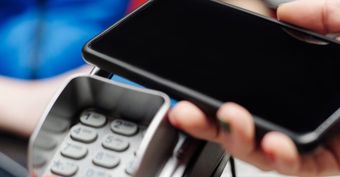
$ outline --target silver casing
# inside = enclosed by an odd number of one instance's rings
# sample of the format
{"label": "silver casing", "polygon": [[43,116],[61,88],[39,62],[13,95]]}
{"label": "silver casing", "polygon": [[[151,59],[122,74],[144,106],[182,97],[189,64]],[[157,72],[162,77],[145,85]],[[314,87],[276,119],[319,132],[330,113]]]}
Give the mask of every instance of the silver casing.
{"label": "silver casing", "polygon": [[264,0],[268,7],[273,9],[277,9],[281,4],[287,3],[295,0]]}
{"label": "silver casing", "polygon": [[[72,126],[79,122],[77,115],[84,109],[95,107],[109,115],[118,115],[126,117],[140,125],[147,127],[146,132],[138,149],[135,166],[137,170],[134,175],[136,177],[146,177],[159,176],[164,177],[203,176],[220,176],[228,160],[228,156],[224,156],[224,152],[219,145],[198,140],[181,133],[171,126],[167,118],[167,113],[170,108],[170,100],[168,96],[162,92],[141,88],[137,88],[110,80],[99,76],[82,75],[71,77],[66,83],[57,93],[52,100],[39,122],[30,139],[28,157],[29,175],[39,177],[45,173],[56,154],[59,148],[67,136]],[[47,149],[40,148],[41,144],[47,144],[51,139],[56,143],[55,147]]]}

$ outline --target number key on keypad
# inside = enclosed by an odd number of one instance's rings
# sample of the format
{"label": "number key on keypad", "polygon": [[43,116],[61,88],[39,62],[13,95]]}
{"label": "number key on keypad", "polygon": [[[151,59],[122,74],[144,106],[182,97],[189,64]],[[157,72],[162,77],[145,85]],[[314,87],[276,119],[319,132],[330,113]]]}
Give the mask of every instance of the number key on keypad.
{"label": "number key on keypad", "polygon": [[106,116],[98,113],[89,111],[85,111],[81,116],[80,119],[81,123],[82,123],[89,126],[96,127],[100,127],[104,125],[106,121]]}
{"label": "number key on keypad", "polygon": [[69,158],[76,159],[81,159],[85,157],[87,153],[87,148],[85,146],[77,144],[71,143],[66,143],[62,149],[61,152],[62,155]]}
{"label": "number key on keypad", "polygon": [[84,177],[112,177],[110,174],[103,171],[95,170],[91,168],[89,168],[85,173]]}
{"label": "number key on keypad", "polygon": [[43,154],[36,152],[34,152],[33,155],[33,167],[38,167],[36,168],[42,167],[46,164],[47,160],[46,157],[43,156]]}
{"label": "number key on keypad", "polygon": [[111,149],[109,150],[119,151],[119,152],[127,150],[129,146],[129,143],[121,138],[113,135],[107,135],[104,139],[102,144],[104,148]]}
{"label": "number key on keypad", "polygon": [[136,171],[135,162],[134,160],[130,160],[128,163],[126,168],[125,171],[127,174],[132,176],[135,172]]}
{"label": "number key on keypad", "polygon": [[119,157],[112,153],[103,151],[98,151],[93,160],[93,163],[98,166],[111,169],[112,168],[117,167],[120,162],[120,161]]}
{"label": "number key on keypad", "polygon": [[119,119],[115,119],[111,124],[111,130],[116,133],[127,136],[131,136],[137,133],[138,129],[138,127],[135,123]]}
{"label": "number key on keypad", "polygon": [[87,127],[81,125],[77,125],[71,129],[71,137],[75,140],[87,143],[93,142],[97,137],[97,133],[95,129]]}
{"label": "number key on keypad", "polygon": [[59,160],[55,161],[54,161],[51,168],[52,173],[54,173],[58,175],[69,177],[74,175],[77,171],[78,170],[78,166],[71,162],[70,162]]}

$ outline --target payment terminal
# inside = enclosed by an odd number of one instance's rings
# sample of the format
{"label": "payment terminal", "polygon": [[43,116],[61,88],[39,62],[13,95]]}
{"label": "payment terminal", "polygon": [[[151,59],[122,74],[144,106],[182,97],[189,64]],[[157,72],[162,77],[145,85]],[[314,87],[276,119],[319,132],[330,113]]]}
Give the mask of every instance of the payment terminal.
{"label": "payment terminal", "polygon": [[50,177],[54,176],[71,177],[175,177],[193,176],[208,177],[221,176],[229,157],[225,155],[221,147],[216,144],[206,142],[193,138],[182,133],[171,126],[167,118],[167,113],[171,106],[169,97],[161,92],[142,88],[138,88],[111,80],[112,74],[95,67],[91,74],[76,76],[67,81],[51,102],[30,139],[29,152],[29,174],[33,177]]}

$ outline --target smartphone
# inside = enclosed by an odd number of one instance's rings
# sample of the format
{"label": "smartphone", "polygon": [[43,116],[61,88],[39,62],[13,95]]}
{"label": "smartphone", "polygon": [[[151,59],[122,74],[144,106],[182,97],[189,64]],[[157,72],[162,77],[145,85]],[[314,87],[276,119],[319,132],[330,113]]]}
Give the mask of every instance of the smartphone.
{"label": "smartphone", "polygon": [[[316,147],[325,139],[339,129],[340,103],[340,74],[338,70],[340,63],[340,45],[339,41],[269,18],[214,0],[151,0],[137,10],[108,29],[87,43],[83,49],[83,55],[86,61],[108,71],[116,73],[150,88],[158,89],[179,100],[187,100],[191,101],[201,108],[207,115],[214,118],[220,105],[225,102],[235,102],[247,108],[254,116],[257,137],[261,138],[267,131],[280,131],[291,137],[301,152],[312,150]],[[322,41],[321,45],[310,44],[293,37],[291,34],[301,34]]]}

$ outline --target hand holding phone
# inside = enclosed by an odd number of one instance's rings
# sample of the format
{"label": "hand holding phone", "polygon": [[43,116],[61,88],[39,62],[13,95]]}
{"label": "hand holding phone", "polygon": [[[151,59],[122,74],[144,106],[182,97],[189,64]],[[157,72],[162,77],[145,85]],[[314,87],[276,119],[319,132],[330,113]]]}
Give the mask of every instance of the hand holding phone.
{"label": "hand holding phone", "polygon": [[[296,146],[289,137],[284,134],[277,132],[271,132],[266,135],[259,144],[259,146],[255,146],[255,127],[253,118],[246,109],[236,104],[228,103],[221,107],[218,113],[221,123],[220,127],[212,126],[208,122],[206,117],[202,111],[194,105],[188,102],[181,102],[174,108],[170,114],[171,122],[176,126],[197,137],[212,141],[217,141],[225,147],[226,151],[230,152],[238,158],[247,162],[253,164],[262,169],[273,169],[285,174],[301,176],[340,175],[339,167],[340,157],[340,132],[335,136],[329,139],[315,152],[301,156],[297,151]],[[293,4],[279,14],[285,18],[281,19],[290,22],[290,17],[299,16],[292,19],[299,25],[298,17],[302,16],[307,17],[302,13],[306,13],[303,8],[304,2],[298,2],[297,4]],[[316,8],[313,12],[320,10],[322,8],[313,2],[308,1],[308,4]],[[340,24],[332,23],[330,30],[335,31],[340,28]],[[312,19],[319,14],[315,13],[312,16],[308,15],[308,17]],[[318,22],[309,25],[314,25],[313,29],[318,26]],[[183,114],[183,110],[186,110],[186,114]],[[340,131],[340,127],[334,128]],[[300,9],[298,14],[296,9]],[[216,137],[217,130],[219,132]],[[315,164],[312,166],[309,164]]]}
{"label": "hand holding phone", "polygon": [[[271,132],[265,135],[257,146],[255,140],[255,126],[254,121],[250,113],[244,108],[234,103],[228,103],[223,105],[218,112],[218,118],[220,122],[219,127],[211,124],[209,120],[201,110],[193,104],[189,102],[179,102],[170,113],[170,120],[173,125],[196,137],[220,143],[226,150],[237,158],[254,165],[261,169],[275,170],[284,174],[298,176],[317,176],[340,175],[339,167],[340,151],[340,130],[337,135],[331,138],[315,152],[303,155],[299,154],[295,145],[287,135],[277,132]],[[314,164],[313,167],[309,165]]]}

